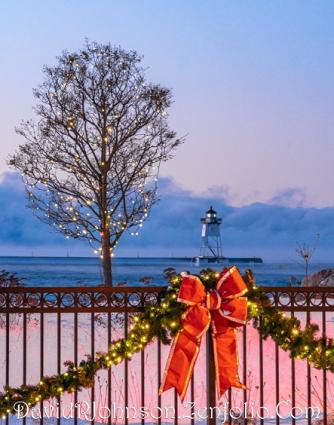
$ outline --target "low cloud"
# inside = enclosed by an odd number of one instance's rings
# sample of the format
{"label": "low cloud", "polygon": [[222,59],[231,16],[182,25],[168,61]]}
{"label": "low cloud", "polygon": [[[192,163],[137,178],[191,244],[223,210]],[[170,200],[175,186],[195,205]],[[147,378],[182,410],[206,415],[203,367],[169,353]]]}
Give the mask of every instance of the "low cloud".
{"label": "low cloud", "polygon": [[270,204],[284,206],[291,208],[301,207],[305,206],[306,200],[306,195],[303,189],[299,188],[290,188],[277,192],[269,201]]}
{"label": "low cloud", "polygon": [[[124,256],[138,255],[143,256],[192,256],[198,254],[200,243],[200,219],[211,204],[223,219],[222,230],[222,238],[224,253],[231,256],[238,255],[261,256],[266,260],[280,260],[295,257],[296,241],[313,243],[317,234],[321,234],[315,259],[327,261],[334,258],[334,208],[302,208],[303,199],[301,194],[292,189],[278,195],[268,204],[257,203],[241,207],[232,207],[214,191],[208,193],[206,197],[194,195],[178,186],[170,179],[164,178],[160,180],[159,191],[161,199],[153,209],[151,214],[138,237],[124,236],[117,255]],[[6,173],[0,184],[0,254],[5,255],[30,254],[31,250],[48,255],[64,255],[68,249],[71,255],[91,255],[91,249],[83,242],[70,242],[61,235],[56,233],[47,225],[38,221],[31,210],[25,207],[26,203],[21,177],[15,173]]]}
{"label": "low cloud", "polygon": [[65,256],[68,248],[76,249],[79,245],[76,241],[65,240],[64,236],[54,231],[47,225],[38,220],[34,215],[33,211],[26,207],[27,201],[24,187],[21,176],[17,173],[4,173],[0,185],[0,255],[29,255],[33,252],[38,252],[38,255],[50,255],[54,252]]}

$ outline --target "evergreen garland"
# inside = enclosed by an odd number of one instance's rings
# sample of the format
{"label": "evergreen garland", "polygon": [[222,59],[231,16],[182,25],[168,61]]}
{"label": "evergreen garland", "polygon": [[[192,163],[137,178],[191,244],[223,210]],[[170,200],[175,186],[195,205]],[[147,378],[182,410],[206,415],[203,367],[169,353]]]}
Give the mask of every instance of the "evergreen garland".
{"label": "evergreen garland", "polygon": [[[181,317],[187,306],[177,301],[177,294],[183,277],[175,273],[174,269],[167,269],[167,274],[170,284],[163,292],[159,305],[145,307],[142,312],[134,317],[128,336],[112,343],[107,353],[96,353],[96,358],[88,357],[77,366],[72,362],[68,361],[64,364],[67,368],[65,372],[57,375],[45,377],[36,385],[23,385],[19,387],[5,387],[4,392],[0,394],[0,417],[5,420],[8,415],[15,413],[14,404],[24,401],[30,408],[44,400],[58,396],[65,392],[72,393],[92,386],[97,372],[102,369],[107,369],[120,363],[125,359],[131,359],[133,354],[143,349],[156,338],[160,338],[163,344],[168,344],[181,328]],[[270,337],[285,351],[289,351],[292,358],[305,359],[317,369],[327,369],[334,373],[334,340],[326,338],[316,338],[316,332],[320,329],[314,324],[308,324],[302,331],[299,319],[289,317],[277,308],[271,305],[270,299],[261,288],[256,285],[251,271],[247,269],[244,278],[249,290],[247,294],[248,302],[248,318],[253,321],[253,325],[259,332],[263,339]],[[205,269],[198,275],[207,289],[214,288],[220,274],[211,269]]]}

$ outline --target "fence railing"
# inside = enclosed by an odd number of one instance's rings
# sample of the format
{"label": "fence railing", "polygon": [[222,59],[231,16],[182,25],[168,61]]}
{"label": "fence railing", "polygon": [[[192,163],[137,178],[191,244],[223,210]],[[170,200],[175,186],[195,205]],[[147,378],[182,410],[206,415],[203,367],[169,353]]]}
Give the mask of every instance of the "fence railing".
{"label": "fence railing", "polygon": [[[216,401],[211,340],[207,338],[201,351],[186,399],[190,402],[185,406],[180,403],[175,392],[157,395],[169,349],[156,341],[132,359],[99,374],[92,389],[79,394],[61,397],[57,402],[58,411],[57,422],[61,423],[62,407],[71,404],[90,406],[90,422],[125,423],[172,422],[176,425],[183,423],[195,424],[205,420],[211,424],[215,423],[217,414],[226,423],[241,423],[239,417],[246,423],[298,423],[299,419],[310,425],[317,422],[326,425],[334,408],[334,376],[328,371],[317,371],[305,362],[291,359],[271,341],[263,341],[249,324],[238,333],[240,378],[248,386],[245,391],[230,390],[222,402]],[[63,288],[5,288],[0,290],[0,386],[36,383],[42,376],[62,372],[64,360],[72,360],[77,365],[85,354],[93,355],[98,351],[106,351],[113,340],[127,335],[133,315],[142,310],[144,306],[157,304],[161,296],[162,287],[114,287],[113,288],[97,287]],[[330,336],[333,331],[334,288],[265,287],[273,305],[298,318],[305,324],[311,322],[318,323],[320,330],[319,336]],[[73,424],[83,419],[81,409],[73,409]],[[138,413],[143,406],[151,407],[150,414],[134,416],[134,407]],[[109,407],[108,415],[92,414],[103,405]],[[322,417],[316,420],[308,409],[312,405],[316,412],[321,411]],[[40,414],[40,422],[45,421],[46,414]],[[211,408],[218,405],[220,410]],[[43,412],[45,403],[40,406]]]}

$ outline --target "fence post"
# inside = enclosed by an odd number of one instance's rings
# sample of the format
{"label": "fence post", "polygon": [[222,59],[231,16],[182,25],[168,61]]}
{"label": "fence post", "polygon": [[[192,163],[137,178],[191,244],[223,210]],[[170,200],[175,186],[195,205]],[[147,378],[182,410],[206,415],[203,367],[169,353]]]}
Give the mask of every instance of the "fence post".
{"label": "fence post", "polygon": [[210,330],[206,334],[206,369],[207,367],[206,376],[207,380],[206,384],[207,390],[207,408],[208,410],[207,425],[216,425],[216,409],[214,409],[216,402],[216,394],[215,371],[215,367],[213,347],[212,337]]}

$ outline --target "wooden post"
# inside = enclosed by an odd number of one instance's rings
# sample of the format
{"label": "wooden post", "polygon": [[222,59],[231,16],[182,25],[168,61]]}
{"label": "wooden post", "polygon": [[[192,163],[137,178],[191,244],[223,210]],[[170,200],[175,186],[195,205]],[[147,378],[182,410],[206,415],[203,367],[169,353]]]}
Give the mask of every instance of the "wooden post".
{"label": "wooden post", "polygon": [[207,366],[206,364],[207,369],[206,373],[207,383],[207,406],[208,412],[207,425],[216,425],[216,411],[214,408],[216,405],[216,392],[215,371],[215,367],[213,345],[212,338],[210,330],[206,334],[206,360]]}

